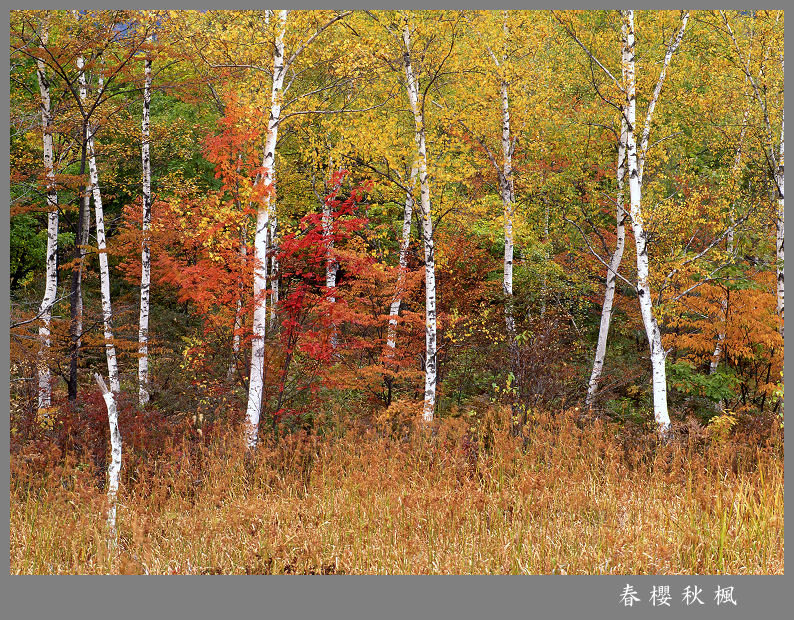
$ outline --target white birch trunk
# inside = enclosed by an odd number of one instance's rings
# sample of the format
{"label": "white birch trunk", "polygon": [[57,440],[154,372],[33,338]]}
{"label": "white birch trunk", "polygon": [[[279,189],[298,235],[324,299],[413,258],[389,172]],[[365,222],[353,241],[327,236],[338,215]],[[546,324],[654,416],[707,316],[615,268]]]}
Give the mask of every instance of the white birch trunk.
{"label": "white birch trunk", "polygon": [[[277,255],[279,250],[278,239],[278,221],[275,206],[273,202],[270,217],[270,237],[271,251],[270,276],[271,297],[270,314],[270,328],[272,332],[277,329],[277,308],[279,300],[279,265]],[[275,189],[275,177],[273,181]]]}
{"label": "white birch trunk", "polygon": [[411,62],[410,28],[406,19],[403,30],[403,39],[405,47],[404,66],[408,95],[415,122],[415,139],[418,160],[425,264],[426,320],[425,388],[424,395],[423,419],[426,423],[432,421],[434,416],[437,370],[436,348],[437,344],[435,268],[433,226],[432,220],[425,137],[424,120],[419,100],[418,89]]}
{"label": "white birch trunk", "polygon": [[[782,338],[784,335],[784,115],[781,109],[781,132],[779,152],[776,173],[776,182],[778,190],[778,200],[776,224],[776,250],[777,266],[776,270],[777,280],[777,311],[781,319],[780,332]],[[781,58],[781,65],[784,63]]]}
{"label": "white birch trunk", "polygon": [[615,251],[612,255],[606,276],[606,287],[596,350],[593,367],[588,387],[586,404],[590,409],[594,404],[599,380],[603,371],[608,336],[613,310],[617,276],[625,246],[625,223],[626,213],[624,209],[624,181],[626,166],[626,145],[627,127],[625,118],[622,118],[618,150],[617,179],[616,243]]}
{"label": "white birch trunk", "polygon": [[625,71],[626,104],[624,112],[627,124],[626,147],[627,151],[630,201],[630,214],[635,239],[637,262],[637,290],[643,322],[650,347],[654,412],[655,421],[663,434],[668,430],[670,423],[667,407],[665,364],[666,355],[662,345],[661,335],[657,320],[654,315],[649,280],[649,267],[647,239],[641,206],[641,190],[638,149],[635,135],[636,123],[635,39],[633,10],[622,11],[625,28],[623,39],[623,56],[622,61]]}
{"label": "white birch trunk", "polygon": [[152,77],[151,70],[151,60],[147,57],[144,62],[144,71],[145,75],[143,99],[142,128],[142,167],[143,171],[142,190],[142,249],[141,260],[142,266],[140,296],[138,381],[139,393],[139,404],[142,408],[149,401],[148,331],[149,327],[150,299],[150,272],[151,268],[150,255],[151,189],[150,148],[149,115]]}
{"label": "white birch trunk", "polygon": [[666,73],[674,53],[681,43],[689,17],[689,11],[683,11],[681,17],[681,25],[679,29],[667,45],[666,51],[659,77],[647,109],[645,123],[639,147],[638,157],[639,181],[641,186],[648,146],[653,115],[666,77]]}
{"label": "white birch trunk", "polygon": [[512,150],[508,85],[506,77],[502,77],[500,88],[502,113],[501,132],[501,138],[503,162],[501,190],[503,203],[504,221],[504,238],[503,293],[505,297],[505,318],[508,343],[514,364],[516,355],[513,285],[514,239],[513,224],[514,190],[512,162]]}
{"label": "white birch trunk", "polygon": [[122,461],[122,439],[118,422],[118,415],[114,393],[108,389],[104,381],[99,373],[95,373],[95,379],[102,391],[106,406],[110,431],[111,453],[111,458],[108,468],[108,485],[107,489],[108,505],[108,514],[107,518],[109,535],[109,543],[112,548],[116,546],[117,542],[116,516],[117,502],[117,496],[119,485],[119,477]]}
{"label": "white birch trunk", "polygon": [[514,184],[512,164],[512,154],[513,146],[511,137],[509,95],[509,86],[507,78],[507,44],[509,36],[508,25],[508,11],[503,11],[504,48],[502,58],[502,63],[499,63],[495,55],[491,52],[494,62],[502,72],[500,87],[501,111],[501,135],[502,157],[501,191],[503,203],[504,221],[504,238],[503,293],[505,297],[505,319],[508,342],[514,372],[518,361],[514,313],[513,280],[514,246],[513,218],[514,200]]}
{"label": "white birch trunk", "polygon": [[[334,256],[333,221],[334,219],[333,210],[330,203],[332,199],[327,195],[323,200],[322,224],[323,230],[323,235],[326,248],[326,270],[325,283],[326,287],[329,291],[328,299],[331,303],[335,303],[335,295],[334,291],[336,287],[336,277],[338,266]],[[336,184],[332,190],[332,196],[338,191],[340,185]]]}
{"label": "white birch trunk", "polygon": [[[89,163],[90,186],[93,195],[95,210],[97,244],[100,268],[100,282],[102,305],[104,338],[110,388],[114,399],[120,392],[120,383],[112,327],[112,307],[110,295],[110,279],[106,243],[103,208],[96,161],[93,132],[93,128],[88,124],[87,156]],[[84,62],[82,57],[78,57],[77,64],[80,71],[79,79],[82,97],[86,91],[86,79],[83,70]],[[102,91],[103,81],[101,76],[98,81],[100,93]],[[84,104],[87,99],[83,98]]]}
{"label": "white birch trunk", "polygon": [[253,336],[248,400],[246,414],[246,439],[248,447],[252,449],[256,447],[263,392],[265,341],[267,314],[266,302],[268,238],[271,203],[275,205],[275,198],[270,187],[275,175],[275,154],[282,101],[282,90],[285,74],[284,39],[288,10],[279,10],[280,24],[275,41],[273,78],[271,94],[271,106],[261,174],[257,179],[257,186],[263,185],[267,188],[265,196],[259,205],[258,209],[253,251],[254,265],[254,308],[252,326]]}
{"label": "white birch trunk", "polygon": [[407,269],[407,252],[410,242],[411,220],[413,212],[414,203],[413,190],[418,172],[418,166],[413,165],[411,172],[409,189],[406,193],[402,231],[399,254],[399,263],[395,294],[390,309],[387,337],[387,356],[390,360],[393,356],[396,344],[396,334],[401,303],[404,292]]}
{"label": "white birch trunk", "polygon": [[[41,98],[42,129],[43,141],[43,159],[47,189],[47,235],[45,289],[39,312],[41,323],[39,328],[40,348],[38,362],[38,412],[47,416],[51,407],[51,381],[49,365],[52,306],[55,301],[57,292],[58,211],[58,201],[55,177],[53,147],[53,118],[51,110],[50,89],[44,61],[36,60],[37,72]],[[48,36],[47,25],[42,25],[41,40],[43,45],[47,46]]]}

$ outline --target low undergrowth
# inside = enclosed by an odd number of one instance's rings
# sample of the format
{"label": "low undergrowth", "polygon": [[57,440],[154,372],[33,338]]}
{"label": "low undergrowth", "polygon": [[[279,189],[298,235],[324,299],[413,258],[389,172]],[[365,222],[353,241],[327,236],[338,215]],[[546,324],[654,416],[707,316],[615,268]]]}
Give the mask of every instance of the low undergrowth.
{"label": "low undergrowth", "polygon": [[430,429],[382,421],[323,436],[303,430],[267,439],[252,457],[244,452],[239,427],[232,426],[200,441],[186,436],[158,457],[125,456],[118,514],[119,547],[113,554],[108,549],[101,467],[92,458],[58,447],[18,450],[11,458],[10,572],[15,573],[252,573],[663,573],[783,573],[784,504],[782,431],[774,428],[765,439],[717,436],[691,427],[678,428],[668,443],[597,420],[582,420],[575,412],[535,416],[517,433],[504,412],[493,409],[475,423],[458,418],[439,421]]}

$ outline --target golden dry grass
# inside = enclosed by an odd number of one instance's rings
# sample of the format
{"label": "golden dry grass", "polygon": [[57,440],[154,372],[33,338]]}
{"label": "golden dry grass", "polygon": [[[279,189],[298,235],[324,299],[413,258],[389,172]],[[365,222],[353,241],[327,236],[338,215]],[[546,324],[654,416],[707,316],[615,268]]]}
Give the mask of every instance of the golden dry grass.
{"label": "golden dry grass", "polygon": [[654,573],[783,573],[784,508],[782,438],[778,432],[762,449],[743,442],[690,435],[660,446],[649,436],[627,440],[617,429],[597,421],[582,424],[569,414],[537,418],[515,437],[494,412],[473,431],[461,420],[443,420],[432,434],[415,430],[393,434],[373,428],[351,431],[342,437],[324,438],[299,432],[262,447],[253,458],[246,458],[233,433],[208,448],[185,449],[170,468],[156,461],[123,471],[119,513],[119,552],[108,553],[104,519],[105,499],[87,468],[72,462],[45,475],[20,458],[11,458],[11,573],[605,573],[635,574]]}

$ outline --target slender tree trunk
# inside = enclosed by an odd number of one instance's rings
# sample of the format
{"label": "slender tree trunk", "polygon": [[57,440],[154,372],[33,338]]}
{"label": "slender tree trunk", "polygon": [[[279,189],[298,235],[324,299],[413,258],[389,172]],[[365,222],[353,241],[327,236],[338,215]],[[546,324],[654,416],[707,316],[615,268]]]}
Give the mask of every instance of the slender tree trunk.
{"label": "slender tree trunk", "polygon": [[[777,265],[776,269],[777,281],[777,311],[781,319],[780,328],[780,336],[784,337],[784,117],[782,109],[781,112],[781,132],[779,152],[776,173],[776,183],[778,190],[778,199],[776,223],[776,251]],[[784,63],[781,58],[781,65]]]}
{"label": "slender tree trunk", "polygon": [[626,145],[627,127],[625,118],[622,118],[618,149],[617,184],[616,243],[615,251],[612,255],[606,277],[606,287],[594,363],[589,383],[586,401],[588,408],[593,408],[599,380],[603,370],[608,336],[613,310],[617,276],[625,246],[625,223],[626,213],[624,207],[624,179],[626,167]]}
{"label": "slender tree trunk", "polygon": [[405,47],[404,64],[408,94],[415,121],[415,139],[418,160],[425,264],[426,322],[425,388],[424,393],[423,420],[428,422],[433,420],[435,407],[437,371],[437,355],[436,292],[433,226],[427,165],[427,159],[424,120],[419,101],[418,87],[413,72],[411,57],[410,28],[406,19],[403,30],[403,38]]}
{"label": "slender tree trunk", "polygon": [[502,115],[501,124],[501,139],[503,162],[501,186],[504,220],[504,239],[505,245],[503,267],[503,293],[505,297],[505,318],[508,347],[510,352],[513,372],[517,372],[518,357],[514,313],[513,280],[514,246],[513,218],[514,200],[514,188],[512,164],[512,142],[511,138],[508,82],[504,76],[500,85]]}
{"label": "slender tree trunk", "polygon": [[661,334],[656,318],[653,312],[651,292],[649,281],[649,265],[647,239],[641,206],[641,189],[639,163],[635,133],[636,123],[635,51],[634,20],[633,10],[623,10],[623,56],[622,61],[625,72],[626,103],[624,111],[627,123],[626,146],[627,151],[630,198],[630,213],[635,240],[637,261],[637,290],[643,322],[650,347],[654,411],[654,417],[662,433],[666,433],[670,423],[667,407],[665,360],[666,355],[662,345]]}
{"label": "slender tree trunk", "polygon": [[[326,247],[325,276],[325,284],[329,292],[328,300],[332,303],[336,302],[334,293],[336,286],[336,277],[338,265],[334,257],[334,249],[333,226],[334,216],[331,204],[332,199],[327,195],[323,201],[322,222],[324,242]],[[334,185],[331,195],[335,195],[338,190],[338,185]]]}
{"label": "slender tree trunk", "polygon": [[122,461],[122,438],[119,428],[117,407],[114,393],[110,391],[99,373],[95,373],[94,378],[102,391],[106,406],[110,431],[111,453],[111,460],[108,467],[108,485],[107,489],[108,505],[108,515],[107,520],[108,524],[109,544],[113,549],[117,544],[116,515],[116,503],[119,484],[119,477]]}
{"label": "slender tree trunk", "polygon": [[[44,62],[37,59],[37,72],[41,101],[44,170],[47,186],[47,236],[45,290],[39,311],[41,322],[39,329],[40,347],[38,363],[38,412],[43,415],[48,415],[51,407],[51,381],[49,365],[52,306],[55,302],[57,291],[58,212],[58,202],[54,166],[53,143],[53,119],[51,110],[50,89]],[[47,46],[48,36],[47,25],[42,24],[41,40],[43,45]]]}
{"label": "slender tree trunk", "polygon": [[277,254],[279,250],[278,239],[278,224],[277,213],[275,207],[275,203],[272,203],[272,208],[270,216],[270,240],[271,248],[270,277],[271,296],[270,315],[270,330],[274,332],[277,328],[277,313],[279,298],[279,264]]}
{"label": "slender tree trunk", "polygon": [[[84,266],[84,260],[89,239],[90,227],[90,199],[91,193],[90,182],[84,188],[80,203],[75,250],[75,256],[76,264],[72,271],[70,291],[70,336],[71,340],[70,367],[68,386],[68,397],[71,402],[76,401],[78,382],[77,378],[78,366],[78,360],[81,344],[83,325],[83,310],[82,277]],[[87,164],[87,146],[84,138],[80,175],[84,175]],[[83,135],[87,135],[87,130]]]}
{"label": "slender tree trunk", "polygon": [[256,448],[264,385],[264,372],[265,338],[267,315],[266,301],[269,218],[272,205],[276,199],[271,185],[275,176],[275,154],[282,101],[281,93],[285,75],[284,40],[288,10],[279,10],[280,25],[275,42],[273,78],[271,94],[271,105],[261,174],[257,178],[256,186],[263,188],[263,197],[258,207],[253,253],[254,263],[254,308],[252,326],[253,333],[248,401],[246,413],[246,439],[249,449]]}
{"label": "slender tree trunk", "polygon": [[142,267],[140,295],[138,381],[139,387],[139,404],[142,408],[149,401],[149,367],[148,344],[150,302],[150,272],[151,268],[150,257],[151,187],[149,116],[152,77],[151,72],[151,59],[146,57],[144,67],[145,76],[142,121],[142,166],[143,170],[142,193],[142,252],[141,257]]}
{"label": "slender tree trunk", "polygon": [[413,190],[418,172],[418,167],[414,164],[411,171],[409,191],[406,191],[405,204],[399,255],[399,264],[394,296],[390,309],[387,337],[387,358],[392,359],[394,354],[399,313],[404,292],[407,272],[407,253],[410,242],[411,221],[414,205]]}
{"label": "slender tree trunk", "polygon": [[[95,210],[97,244],[100,269],[100,284],[102,304],[104,338],[110,388],[114,400],[120,392],[120,385],[117,361],[112,328],[112,307],[110,293],[110,278],[106,242],[103,207],[94,147],[93,129],[88,123],[87,155],[89,167],[90,183]],[[85,73],[81,71],[80,76],[81,96],[85,93],[86,85]],[[78,58],[78,66],[81,70],[83,66],[83,58]],[[99,77],[99,89],[102,90],[103,80]]]}
{"label": "slender tree trunk", "polygon": [[[232,356],[227,373],[227,379],[231,380],[235,371],[236,363],[240,353],[240,344],[241,340],[239,332],[243,325],[243,301],[244,289],[243,278],[241,277],[238,284],[238,296],[236,304],[236,309],[233,327],[233,333]],[[246,231],[246,225],[240,227],[239,251],[242,271],[244,274],[247,256]]]}

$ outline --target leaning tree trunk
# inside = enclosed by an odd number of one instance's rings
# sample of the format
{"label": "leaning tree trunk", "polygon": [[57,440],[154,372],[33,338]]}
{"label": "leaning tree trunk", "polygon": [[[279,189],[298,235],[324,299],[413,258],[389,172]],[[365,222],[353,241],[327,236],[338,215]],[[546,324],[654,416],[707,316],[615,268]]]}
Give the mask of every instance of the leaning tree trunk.
{"label": "leaning tree trunk", "polygon": [[651,292],[649,281],[649,263],[646,231],[644,225],[641,204],[641,194],[640,173],[636,139],[635,135],[636,121],[635,43],[633,10],[626,10],[622,12],[624,28],[622,63],[625,70],[626,103],[624,109],[627,125],[626,142],[630,197],[630,213],[635,240],[637,263],[637,290],[643,322],[650,347],[654,412],[655,419],[662,433],[666,433],[670,423],[667,407],[665,360],[666,355],[663,348],[659,326],[653,311]]}
{"label": "leaning tree trunk", "polygon": [[119,428],[117,407],[114,393],[108,389],[104,381],[99,373],[95,373],[95,380],[102,391],[106,406],[110,431],[111,453],[111,459],[108,469],[108,484],[107,488],[108,506],[108,513],[107,520],[108,524],[109,544],[111,548],[115,548],[117,541],[116,516],[117,504],[117,494],[119,486],[119,477],[122,461],[122,438]]}
{"label": "leaning tree trunk", "polygon": [[279,10],[280,25],[275,42],[273,77],[271,96],[271,105],[261,173],[257,177],[255,187],[262,195],[258,208],[253,250],[254,268],[254,307],[252,325],[251,363],[248,399],[246,414],[246,439],[249,449],[256,448],[264,385],[265,336],[267,317],[267,305],[266,298],[269,219],[271,204],[275,204],[275,196],[271,187],[275,174],[275,155],[282,100],[281,93],[285,76],[284,39],[287,17],[287,10]]}
{"label": "leaning tree trunk", "polygon": [[625,223],[626,213],[624,209],[624,180],[626,165],[625,157],[627,128],[625,118],[622,118],[618,150],[617,184],[616,243],[615,251],[612,255],[606,276],[606,287],[596,350],[593,367],[589,383],[586,404],[590,408],[594,406],[599,380],[603,370],[609,329],[613,312],[613,306],[616,289],[617,272],[620,266],[625,246]]}
{"label": "leaning tree trunk", "polygon": [[[87,154],[89,166],[90,184],[95,206],[96,232],[100,271],[100,283],[102,306],[104,339],[110,386],[112,397],[116,398],[120,391],[120,384],[112,326],[112,307],[110,293],[110,280],[105,231],[103,207],[95,154],[95,149],[93,133],[94,129],[88,124]],[[80,76],[81,96],[85,93],[86,87],[85,73],[81,71]],[[104,81],[99,77],[99,90],[102,91]],[[78,65],[82,70],[83,62],[81,57],[78,61]]]}
{"label": "leaning tree trunk", "polygon": [[[52,306],[55,302],[57,290],[58,212],[58,200],[55,177],[53,149],[53,118],[51,110],[50,89],[44,62],[37,59],[37,74],[41,97],[42,130],[43,138],[43,155],[47,192],[47,237],[45,289],[39,312],[41,323],[39,328],[40,348],[38,362],[38,410],[40,415],[48,415],[51,408],[51,382],[49,365]],[[42,25],[41,41],[45,47],[49,36],[46,27]]]}
{"label": "leaning tree trunk", "polygon": [[140,295],[138,380],[139,394],[139,404],[142,408],[149,401],[149,365],[148,346],[150,302],[150,273],[151,269],[150,254],[151,186],[149,116],[152,77],[151,72],[151,61],[148,55],[144,62],[144,68],[145,76],[142,121],[142,166],[143,170],[142,193],[142,251],[141,258],[142,266]]}
{"label": "leaning tree trunk", "polygon": [[425,381],[423,420],[427,422],[432,421],[434,416],[437,373],[437,356],[436,293],[433,227],[431,208],[424,123],[423,115],[419,102],[418,87],[414,76],[411,61],[410,32],[407,20],[402,31],[405,48],[404,65],[408,95],[415,122],[415,138],[418,159],[425,267],[425,326],[426,336]]}
{"label": "leaning tree trunk", "polygon": [[404,292],[407,272],[407,253],[410,242],[411,220],[413,213],[414,201],[413,190],[419,167],[413,165],[411,172],[409,188],[406,192],[402,231],[402,235],[400,243],[398,271],[394,297],[390,307],[389,320],[387,334],[387,358],[392,359],[394,354],[399,313]]}

